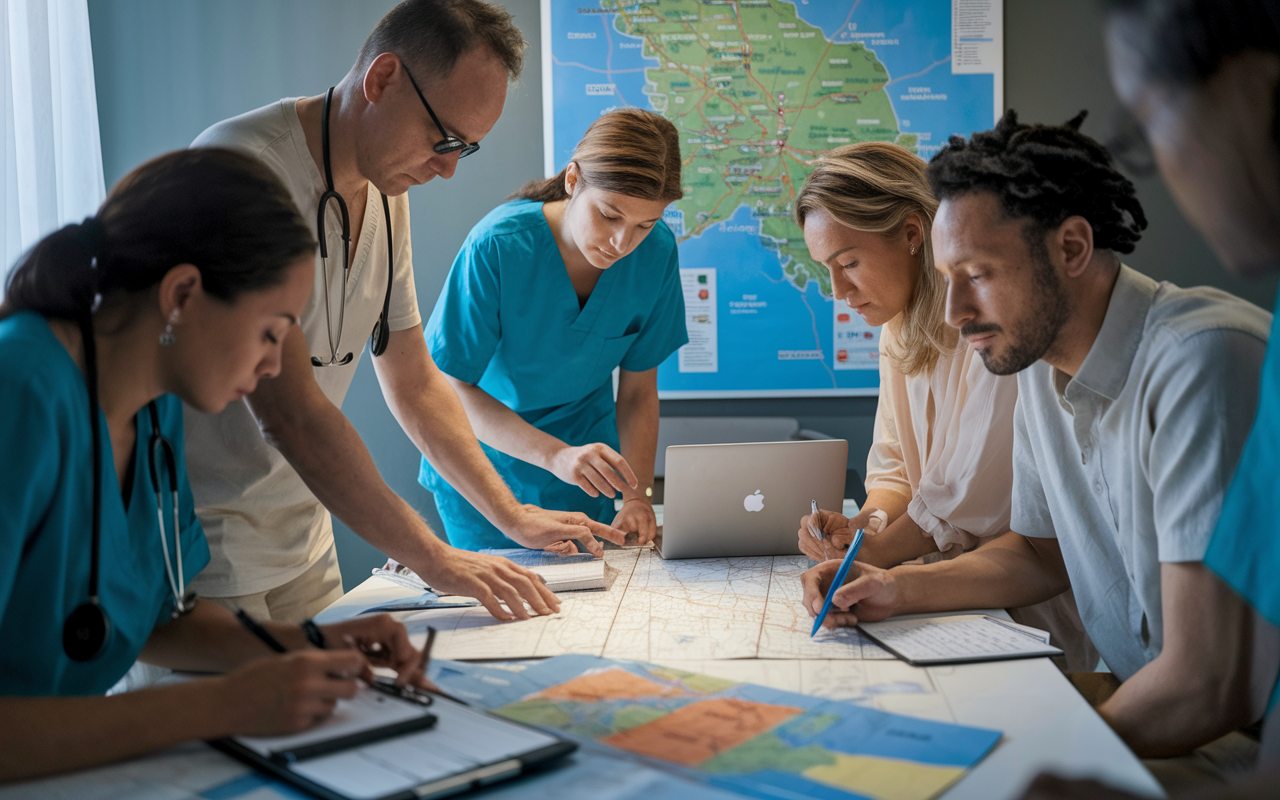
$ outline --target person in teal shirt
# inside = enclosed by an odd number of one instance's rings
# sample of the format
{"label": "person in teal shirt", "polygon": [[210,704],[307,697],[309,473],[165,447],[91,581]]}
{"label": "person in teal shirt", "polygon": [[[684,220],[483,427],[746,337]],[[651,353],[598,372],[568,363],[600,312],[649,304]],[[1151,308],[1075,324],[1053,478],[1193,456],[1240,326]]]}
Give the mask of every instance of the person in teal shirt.
{"label": "person in teal shirt", "polygon": [[[262,163],[231,150],[183,150],[146,163],[120,181],[95,215],[52,233],[34,247],[12,271],[0,311],[0,454],[0,769],[0,783],[127,758],[183,741],[239,734],[273,735],[303,730],[330,714],[337,699],[351,696],[371,664],[363,652],[421,684],[418,656],[401,625],[386,617],[308,628],[268,623],[271,635],[295,652],[276,656],[226,609],[188,594],[184,585],[209,561],[210,551],[195,513],[183,457],[183,405],[215,413],[280,371],[281,350],[310,293],[315,242],[284,187]],[[138,660],[172,668],[227,675],[104,696]]]}
{"label": "person in teal shirt", "polygon": [[[465,240],[427,325],[426,336],[432,357],[452,382],[490,459],[521,501],[551,509],[578,511],[647,542],[657,533],[650,497],[658,426],[657,366],[688,340],[675,237],[661,219],[667,204],[681,197],[679,138],[673,124],[653,112],[622,108],[594,121],[560,175],[531,183],[483,219]],[[424,459],[419,480],[432,492],[452,545],[473,550],[515,546]],[[572,541],[546,548],[563,554],[576,551]],[[620,493],[624,505],[615,513],[614,498]],[[612,374],[619,369],[616,403]]]}

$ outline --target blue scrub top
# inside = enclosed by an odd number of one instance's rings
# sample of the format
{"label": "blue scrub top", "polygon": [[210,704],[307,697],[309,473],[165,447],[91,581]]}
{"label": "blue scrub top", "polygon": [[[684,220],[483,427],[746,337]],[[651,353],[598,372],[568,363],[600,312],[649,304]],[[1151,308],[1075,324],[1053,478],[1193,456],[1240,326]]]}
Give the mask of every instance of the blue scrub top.
{"label": "blue scrub top", "polygon": [[[130,669],[155,626],[167,622],[173,605],[157,529],[157,511],[148,466],[151,425],[148,411],[138,413],[132,489],[127,511],[123,503],[105,418],[100,421],[103,463],[99,595],[112,627],[106,650],[90,662],[74,662],[64,654],[61,639],[63,624],[70,611],[87,600],[92,534],[92,444],[87,388],[81,371],[41,316],[24,311],[0,322],[0,363],[5,364],[5,377],[0,383],[0,532],[0,696],[88,695],[105,693]],[[162,431],[174,447],[179,473],[179,509],[186,580],[190,581],[209,561],[209,549],[196,515],[185,469],[181,402],[167,394],[156,400]],[[162,494],[168,542],[172,558],[172,517],[167,471],[162,471]]]}
{"label": "blue scrub top", "polygon": [[[1280,626],[1280,487],[1276,484],[1280,469],[1280,345],[1280,305],[1278,301],[1262,371],[1260,396],[1254,423],[1224,501],[1222,511],[1204,557],[1204,563],[1221,577],[1273,625]],[[1279,681],[1271,696],[1270,706],[1273,710],[1280,701]]]}
{"label": "blue scrub top", "polygon": [[[620,449],[611,374],[616,367],[637,373],[655,368],[688,340],[675,237],[660,221],[633,252],[604,271],[582,309],[539,202],[520,199],[497,207],[475,226],[464,243],[426,327],[427,344],[439,368],[453,377],[479,386],[537,428],[575,447],[597,441]],[[592,498],[575,485],[566,484],[547,471],[484,446],[485,452],[520,501],[554,509],[581,511],[606,523],[614,517],[612,498]],[[466,549],[516,546],[452,488],[424,458],[418,480],[433,493],[451,544]]]}

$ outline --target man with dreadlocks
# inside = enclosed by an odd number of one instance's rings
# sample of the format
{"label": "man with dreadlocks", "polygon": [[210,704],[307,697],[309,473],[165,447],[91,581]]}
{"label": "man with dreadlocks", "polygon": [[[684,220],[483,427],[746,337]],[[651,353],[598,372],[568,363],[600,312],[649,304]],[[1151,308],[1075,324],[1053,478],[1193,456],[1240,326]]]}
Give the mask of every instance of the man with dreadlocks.
{"label": "man with dreadlocks", "polygon": [[[1084,113],[1062,126],[1025,125],[1010,110],[994,130],[952,140],[930,163],[927,176],[940,203],[932,235],[936,266],[948,279],[947,318],[995,374],[1018,374],[1011,532],[951,561],[882,570],[859,562],[834,600],[843,613],[828,616],[829,624],[848,624],[906,613],[1030,605],[1073,588],[1086,629],[1119,684],[1097,687],[1098,711],[1137,754],[1148,758],[1184,754],[1258,720],[1277,667],[1275,647],[1260,646],[1258,619],[1232,590],[1201,563],[1225,490],[1253,417],[1271,315],[1229,294],[1206,288],[1183,289],[1153,280],[1122,264],[1119,255],[1132,252],[1146,222],[1133,185],[1116,170],[1105,147],[1079,132]],[[806,606],[817,612],[838,562],[828,561],[804,575]],[[1236,754],[1234,739],[1222,748]]]}

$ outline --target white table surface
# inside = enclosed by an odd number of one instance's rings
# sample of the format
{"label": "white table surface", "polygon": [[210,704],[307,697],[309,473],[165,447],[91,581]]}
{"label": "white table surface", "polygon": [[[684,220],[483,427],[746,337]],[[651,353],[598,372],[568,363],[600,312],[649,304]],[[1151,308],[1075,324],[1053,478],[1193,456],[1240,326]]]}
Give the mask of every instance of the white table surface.
{"label": "white table surface", "polygon": [[[976,768],[942,796],[948,800],[997,800],[1017,797],[1034,776],[1047,769],[1071,777],[1093,777],[1140,794],[1159,797],[1164,794],[1146,769],[1048,659],[1040,658],[920,669],[895,661],[757,659],[753,658],[683,660],[664,656],[654,661],[709,674],[840,699],[849,699],[858,679],[854,675],[878,671],[894,680],[910,679],[931,688],[928,696],[901,695],[875,699],[875,707],[1003,731],[1003,739]],[[0,800],[40,798],[191,800],[213,796],[237,800],[284,800],[298,795],[280,793],[233,760],[197,742],[122,764],[1,788]],[[559,800],[602,800],[599,786],[577,793],[565,782],[557,782]],[[421,632],[412,637],[421,644]]]}

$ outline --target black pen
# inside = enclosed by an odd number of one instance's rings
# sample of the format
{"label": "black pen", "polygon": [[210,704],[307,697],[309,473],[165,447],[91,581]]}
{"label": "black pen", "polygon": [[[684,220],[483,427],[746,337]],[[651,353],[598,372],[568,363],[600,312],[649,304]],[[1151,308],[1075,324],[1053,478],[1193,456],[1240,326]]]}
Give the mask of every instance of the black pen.
{"label": "black pen", "polygon": [[[408,685],[404,686],[397,685],[396,679],[378,676],[370,682],[371,687],[383,693],[399,697],[405,700],[427,706],[432,704],[431,695]],[[420,664],[420,669],[425,679],[430,658],[430,652],[437,632],[433,627],[428,627]]]}
{"label": "black pen", "polygon": [[287,653],[287,649],[264,628],[244,611],[243,609],[239,609],[236,613],[237,618],[247,629],[274,651],[278,653]]}
{"label": "black pen", "polygon": [[[430,654],[437,632],[433,627],[428,627],[426,638],[424,644],[421,666],[422,675],[429,680],[428,673],[428,668],[430,660]],[[454,702],[464,706],[469,706],[470,704],[463,700],[455,696],[445,692],[437,687],[429,691]]]}

